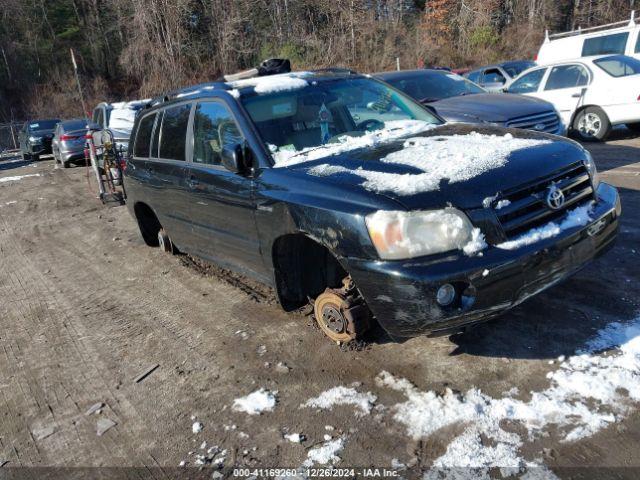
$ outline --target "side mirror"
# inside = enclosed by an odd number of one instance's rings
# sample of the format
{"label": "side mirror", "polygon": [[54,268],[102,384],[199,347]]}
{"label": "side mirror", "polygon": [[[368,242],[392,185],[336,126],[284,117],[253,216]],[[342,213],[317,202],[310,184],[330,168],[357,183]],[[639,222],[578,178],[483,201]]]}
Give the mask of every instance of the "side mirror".
{"label": "side mirror", "polygon": [[239,143],[234,145],[224,147],[221,152],[221,162],[227,169],[233,173],[243,173],[245,169],[244,164],[244,155],[242,146]]}

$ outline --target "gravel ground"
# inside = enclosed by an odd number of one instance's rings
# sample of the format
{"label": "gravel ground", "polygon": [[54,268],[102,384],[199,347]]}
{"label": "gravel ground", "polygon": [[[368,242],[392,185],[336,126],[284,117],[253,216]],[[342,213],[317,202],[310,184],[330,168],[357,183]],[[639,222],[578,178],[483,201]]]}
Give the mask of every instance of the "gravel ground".
{"label": "gravel ground", "polygon": [[[390,468],[401,477],[466,478],[536,475],[540,478],[637,478],[640,474],[640,416],[637,409],[637,349],[622,367],[605,363],[628,351],[598,352],[636,338],[633,330],[616,331],[606,343],[592,341],[611,331],[613,321],[638,327],[640,320],[640,141],[621,130],[606,144],[589,145],[604,180],[619,187],[623,203],[621,230],[615,249],[567,281],[530,300],[496,320],[461,335],[393,342],[380,335],[358,349],[341,348],[327,341],[304,312],[286,314],[279,309],[269,289],[182,256],[171,256],[144,245],[125,207],[105,207],[95,198],[84,168],[56,169],[50,158],[35,164],[0,160],[0,472],[20,478],[42,478],[43,472],[62,478],[209,478],[232,474],[231,467],[264,468],[328,467],[347,468],[335,475],[374,476],[363,468]],[[525,420],[521,411],[542,411],[539,395],[557,402],[549,417]],[[586,348],[589,365],[585,370],[571,356]],[[454,471],[430,469],[431,465],[450,466],[452,457],[457,466],[475,467]],[[21,467],[59,467],[50,471],[12,468]],[[60,470],[64,467],[105,467],[82,470]],[[3,178],[28,175],[8,182]],[[592,393],[605,385],[606,393]]]}

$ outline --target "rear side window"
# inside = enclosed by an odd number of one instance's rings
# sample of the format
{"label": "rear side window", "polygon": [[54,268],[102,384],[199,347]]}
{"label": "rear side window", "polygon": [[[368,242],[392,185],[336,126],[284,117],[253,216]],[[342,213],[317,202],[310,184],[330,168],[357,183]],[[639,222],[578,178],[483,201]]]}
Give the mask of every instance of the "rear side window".
{"label": "rear side window", "polygon": [[542,68],[541,69],[535,70],[523,75],[514,81],[508,89],[509,93],[514,93],[521,94],[535,92],[538,90],[541,81],[544,76],[546,69]]}
{"label": "rear side window", "polygon": [[184,161],[185,159],[186,136],[189,117],[191,108],[191,104],[186,104],[168,108],[164,112],[160,135],[160,141],[159,158]]}
{"label": "rear side window", "polygon": [[597,66],[613,77],[621,77],[640,74],[640,61],[634,58],[626,56],[614,56],[610,57],[606,57],[593,61]]}
{"label": "rear side window", "polygon": [[194,141],[193,162],[205,164],[216,165],[221,164],[221,152],[224,147],[231,147],[242,142],[243,138],[231,114],[224,104],[216,102],[204,102],[197,105],[194,120]]}
{"label": "rear side window", "polygon": [[593,38],[585,39],[583,45],[582,52],[582,56],[589,56],[605,54],[623,54],[625,51],[627,40],[629,35],[628,31],[623,33],[620,33]]}
{"label": "rear side window", "polygon": [[584,67],[577,65],[564,65],[562,66],[553,67],[549,75],[545,88],[545,90],[553,90],[587,85],[589,79],[588,74]]}
{"label": "rear side window", "polygon": [[94,111],[93,120],[93,121],[101,127],[105,126],[104,125],[104,120],[103,109],[99,108]]}
{"label": "rear side window", "polygon": [[148,115],[141,120],[138,128],[134,145],[133,155],[136,157],[148,157],[149,155],[150,143],[153,125],[156,115]]}
{"label": "rear side window", "polygon": [[634,52],[636,53],[640,53],[640,33],[639,31],[638,37],[636,43]]}

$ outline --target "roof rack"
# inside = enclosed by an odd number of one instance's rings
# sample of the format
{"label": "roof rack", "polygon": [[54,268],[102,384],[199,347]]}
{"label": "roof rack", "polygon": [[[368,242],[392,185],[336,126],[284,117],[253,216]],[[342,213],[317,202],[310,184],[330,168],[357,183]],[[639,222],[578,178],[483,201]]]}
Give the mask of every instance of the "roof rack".
{"label": "roof rack", "polygon": [[593,27],[583,28],[578,27],[578,29],[554,34],[549,34],[548,30],[545,30],[545,42],[549,42],[550,40],[573,36],[580,35],[589,32],[595,32],[601,30],[605,30],[614,28],[631,27],[635,26],[637,21],[635,17],[635,9],[631,14],[629,21],[622,21]]}

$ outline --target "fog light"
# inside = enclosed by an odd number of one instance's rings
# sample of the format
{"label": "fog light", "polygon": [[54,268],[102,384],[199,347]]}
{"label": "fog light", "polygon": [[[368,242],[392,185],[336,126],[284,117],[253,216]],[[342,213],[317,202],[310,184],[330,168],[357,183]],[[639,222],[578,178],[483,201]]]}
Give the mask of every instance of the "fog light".
{"label": "fog light", "polygon": [[439,305],[443,306],[447,306],[453,303],[456,297],[456,291],[453,285],[449,284],[444,284],[439,288],[437,292],[436,299]]}

